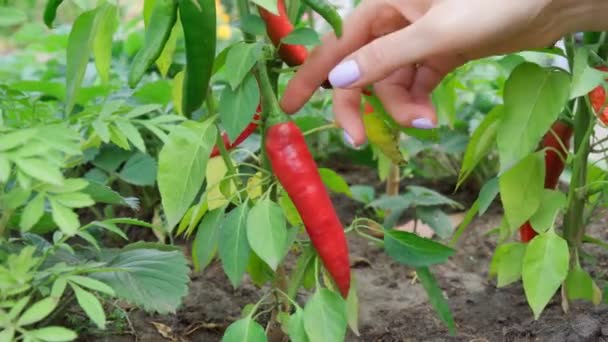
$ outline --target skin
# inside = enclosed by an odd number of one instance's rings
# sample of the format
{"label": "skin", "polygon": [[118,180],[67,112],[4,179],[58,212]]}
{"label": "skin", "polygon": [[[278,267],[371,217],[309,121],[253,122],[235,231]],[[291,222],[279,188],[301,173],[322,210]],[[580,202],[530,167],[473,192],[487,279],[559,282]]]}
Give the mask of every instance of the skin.
{"label": "skin", "polygon": [[364,0],[344,22],[343,35],[339,41],[332,31],[322,38],[322,44],[315,48],[288,84],[280,103],[285,112],[291,114],[299,110],[326,79],[334,67],[344,61],[356,61],[360,76],[354,83],[341,87],[334,87],[333,97],[335,118],[338,123],[353,140],[355,146],[363,144],[366,140],[360,109],[361,89],[368,85],[373,85],[376,93],[385,107],[397,122],[405,127],[410,127],[415,119],[426,118],[436,125],[437,117],[429,95],[447,73],[469,61],[490,56],[549,46],[566,34],[582,31],[600,31],[608,29],[608,1],[602,0]]}

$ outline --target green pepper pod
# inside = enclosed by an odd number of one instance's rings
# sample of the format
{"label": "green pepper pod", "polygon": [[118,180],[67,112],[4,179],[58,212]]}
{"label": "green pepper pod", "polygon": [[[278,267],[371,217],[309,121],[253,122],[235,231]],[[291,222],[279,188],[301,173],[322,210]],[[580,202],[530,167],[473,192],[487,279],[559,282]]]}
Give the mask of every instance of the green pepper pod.
{"label": "green pepper pod", "polygon": [[174,0],[157,0],[150,17],[150,24],[146,27],[145,40],[144,46],[136,55],[131,66],[128,80],[130,88],[135,88],[147,70],[160,56],[169,37],[177,19],[177,2]]}
{"label": "green pepper pod", "polygon": [[188,117],[201,106],[206,97],[212,72],[216,49],[216,13],[215,0],[179,0],[180,19],[183,27],[186,57],[186,64],[184,76],[183,87],[182,104],[183,114]]}
{"label": "green pepper pod", "polygon": [[303,0],[303,2],[324,18],[330,25],[334,31],[337,37],[340,38],[342,34],[342,20],[340,16],[335,7],[326,0]]}
{"label": "green pepper pod", "polygon": [[44,22],[48,28],[52,28],[54,20],[55,20],[58,7],[60,6],[63,1],[64,0],[49,0],[46,5],[45,8],[44,12],[43,17]]}

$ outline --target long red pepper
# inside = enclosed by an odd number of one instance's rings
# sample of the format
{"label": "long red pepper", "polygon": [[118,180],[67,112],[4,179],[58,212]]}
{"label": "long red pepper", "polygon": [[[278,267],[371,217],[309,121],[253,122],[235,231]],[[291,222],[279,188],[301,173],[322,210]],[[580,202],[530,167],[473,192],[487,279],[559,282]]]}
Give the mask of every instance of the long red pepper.
{"label": "long red pepper", "polygon": [[347,297],[350,286],[350,267],[347,243],[343,227],[337,215],[326,188],[320,177],[316,164],[306,144],[303,134],[292,121],[275,124],[267,130],[265,148],[274,173],[290,197],[301,217],[313,245],[317,251],[326,268],[331,275],[343,296]]}
{"label": "long red pepper", "polygon": [[[565,122],[560,121],[556,121],[552,126],[553,133],[550,131],[546,133],[541,144],[541,148],[550,148],[545,150],[545,180],[544,187],[547,189],[555,189],[558,183],[560,175],[563,171],[565,166],[564,162],[567,156],[571,138],[573,133],[573,128]],[[537,234],[528,221],[520,227],[520,240],[523,242],[528,242],[534,238]],[[559,140],[555,137],[559,137]]]}

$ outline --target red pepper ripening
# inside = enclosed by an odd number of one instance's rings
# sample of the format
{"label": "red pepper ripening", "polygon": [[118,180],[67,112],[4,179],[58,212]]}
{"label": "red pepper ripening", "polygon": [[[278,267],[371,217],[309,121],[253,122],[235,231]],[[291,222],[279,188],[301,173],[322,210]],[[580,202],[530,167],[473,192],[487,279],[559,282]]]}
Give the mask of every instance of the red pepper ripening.
{"label": "red pepper ripening", "polygon": [[[605,105],[606,99],[606,93],[604,87],[600,85],[592,90],[589,94],[589,98],[593,108],[596,113],[598,117],[604,124],[608,124],[608,106]],[[604,66],[601,66],[596,68],[599,70],[608,71],[608,67]],[[601,113],[600,112],[603,106],[603,109]]]}
{"label": "red pepper ripening", "polygon": [[[570,145],[570,141],[573,133],[573,128],[565,122],[560,121],[556,121],[552,126],[555,136],[551,131],[547,132],[542,141],[541,148],[552,148],[545,151],[545,182],[544,187],[547,189],[555,189],[558,183],[559,178],[565,167],[564,161],[567,157],[568,150]],[[537,234],[528,221],[520,227],[520,240],[523,242],[528,242],[534,238]],[[562,142],[560,143],[556,137],[556,134]]]}
{"label": "red pepper ripening", "polygon": [[266,24],[268,36],[276,48],[280,43],[279,54],[283,61],[291,67],[301,65],[306,59],[308,55],[307,49],[302,45],[298,45],[282,44],[280,40],[289,35],[294,29],[294,27],[290,21],[286,12],[284,0],[278,0],[277,5],[279,15],[276,15],[268,11],[262,7],[258,6],[260,15]]}
{"label": "red pepper ripening", "polygon": [[301,217],[313,245],[317,251],[326,268],[334,280],[344,298],[348,295],[350,284],[350,267],[348,247],[343,227],[337,215],[326,188],[320,177],[316,164],[308,148],[304,137],[301,131],[292,121],[278,123],[270,127],[267,131],[265,148],[274,173],[281,184],[289,195]]}
{"label": "red pepper ripening", "polygon": [[[246,126],[246,127],[235,140],[235,141],[231,143],[226,133],[222,133],[222,137],[224,145],[227,151],[229,151],[237,147],[250,136],[255,132],[258,126],[258,122],[260,119],[261,106],[259,104],[257,110],[253,118],[253,121]],[[219,156],[220,154],[219,148],[215,145],[210,156],[211,158]]]}

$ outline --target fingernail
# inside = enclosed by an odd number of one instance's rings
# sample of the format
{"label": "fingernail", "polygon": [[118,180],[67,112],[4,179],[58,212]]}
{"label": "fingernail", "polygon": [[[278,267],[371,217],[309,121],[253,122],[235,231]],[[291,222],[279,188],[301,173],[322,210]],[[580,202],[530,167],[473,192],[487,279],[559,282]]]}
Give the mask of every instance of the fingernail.
{"label": "fingernail", "polygon": [[352,148],[357,150],[361,149],[364,144],[363,144],[359,146],[355,145],[354,140],[346,131],[343,131],[343,138],[346,143]]}
{"label": "fingernail", "polygon": [[360,76],[360,72],[359,68],[357,64],[354,60],[349,60],[338,65],[331,70],[328,76],[329,81],[333,87],[345,87],[353,83],[358,80]]}
{"label": "fingernail", "polygon": [[432,129],[436,127],[434,123],[430,120],[426,118],[419,118],[412,121],[412,127],[422,129]]}

